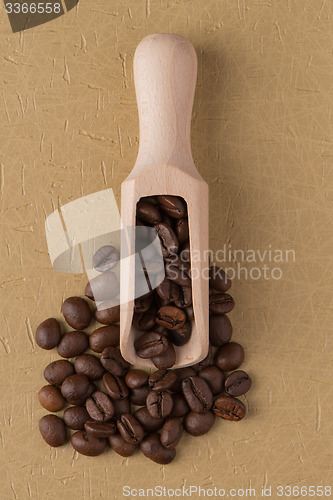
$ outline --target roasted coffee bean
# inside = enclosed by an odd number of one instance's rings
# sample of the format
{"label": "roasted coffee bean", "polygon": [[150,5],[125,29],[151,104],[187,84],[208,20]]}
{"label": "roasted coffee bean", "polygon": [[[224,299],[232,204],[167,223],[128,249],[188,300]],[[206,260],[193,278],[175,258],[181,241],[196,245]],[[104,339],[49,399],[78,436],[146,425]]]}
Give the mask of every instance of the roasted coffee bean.
{"label": "roasted coffee bean", "polygon": [[120,308],[119,301],[115,299],[111,299],[100,304],[95,312],[95,317],[98,322],[105,325],[112,325],[116,323],[119,323],[120,319]]}
{"label": "roasted coffee bean", "polygon": [[175,371],[164,369],[160,369],[151,374],[148,380],[148,383],[151,389],[157,391],[164,391],[169,389],[173,386],[177,379],[177,375]]}
{"label": "roasted coffee bean", "polygon": [[157,310],[156,322],[160,325],[170,330],[176,330],[183,326],[186,320],[186,315],[184,311],[174,306],[169,306],[164,306]]}
{"label": "roasted coffee bean", "polygon": [[62,313],[66,321],[70,326],[76,330],[80,330],[84,329],[90,325],[92,318],[92,312],[89,305],[83,298],[79,297],[69,297],[63,302],[62,307]]}
{"label": "roasted coffee bean", "polygon": [[176,330],[169,330],[168,337],[174,345],[181,346],[185,345],[189,340],[191,336],[192,331],[192,327],[190,322],[186,320],[182,327]]}
{"label": "roasted coffee bean", "polygon": [[215,419],[215,415],[212,410],[205,413],[199,413],[192,411],[184,418],[184,424],[186,431],[190,434],[194,436],[200,436],[205,434],[213,427]]}
{"label": "roasted coffee bean", "polygon": [[169,416],[169,418],[181,418],[185,416],[189,413],[190,409],[183,394],[179,393],[177,393],[172,395],[173,401],[173,407],[171,412]]}
{"label": "roasted coffee bean", "polygon": [[111,299],[117,296],[120,290],[120,284],[117,276],[114,272],[110,271],[111,272],[105,272],[91,279],[86,286],[85,291],[85,296],[92,300],[99,301],[104,300]]}
{"label": "roasted coffee bean", "polygon": [[160,439],[163,446],[168,449],[175,449],[179,442],[182,436],[183,432],[183,428],[180,418],[173,418],[167,420],[163,426],[161,433]]}
{"label": "roasted coffee bean", "polygon": [[128,371],[125,377],[125,381],[127,385],[130,389],[135,389],[147,384],[148,378],[148,373],[142,370],[137,369],[133,369]]}
{"label": "roasted coffee bean", "polygon": [[95,389],[95,384],[91,383],[89,379],[86,375],[79,374],[75,374],[66,378],[61,387],[61,393],[70,404],[75,405],[80,405],[84,403],[87,398],[91,396]]}
{"label": "roasted coffee bean", "polygon": [[192,304],[191,306],[187,307],[185,310],[187,317],[187,318],[189,321],[193,321],[194,319],[194,312]]}
{"label": "roasted coffee bean", "polygon": [[212,365],[202,369],[199,373],[200,377],[206,380],[214,396],[215,395],[219,394],[224,390],[224,385],[225,375],[223,371],[215,365]]}
{"label": "roasted coffee bean", "polygon": [[168,416],[171,412],[173,404],[173,400],[171,395],[165,391],[159,392],[155,391],[151,391],[148,395],[146,401],[146,405],[149,412],[152,417],[157,418],[164,418]]}
{"label": "roasted coffee bean", "polygon": [[191,243],[187,242],[182,245],[179,255],[180,259],[185,262],[190,263],[191,258],[190,255],[190,244]]}
{"label": "roasted coffee bean", "polygon": [[224,271],[224,270],[214,265],[209,268],[210,287],[215,290],[220,292],[224,292],[228,291],[231,285],[231,281],[230,279]]}
{"label": "roasted coffee bean", "polygon": [[91,435],[97,438],[107,438],[112,435],[116,433],[116,427],[115,423],[111,421],[105,422],[99,422],[92,419],[90,419],[85,422],[84,427],[85,431]]}
{"label": "roasted coffee bean", "polygon": [[233,310],[235,304],[233,299],[232,296],[226,293],[216,293],[218,294],[214,294],[209,297],[209,310],[211,314],[224,314],[229,312]]}
{"label": "roasted coffee bean", "polygon": [[133,443],[129,443],[124,440],[121,435],[117,433],[118,434],[111,435],[108,439],[109,443],[111,447],[115,452],[121,456],[125,457],[129,457],[133,455],[137,449],[137,445]]}
{"label": "roasted coffee bean", "polygon": [[35,339],[38,346],[46,350],[50,350],[58,345],[61,339],[61,330],[59,322],[54,318],[48,318],[39,325],[36,330]]}
{"label": "roasted coffee bean", "polygon": [[129,395],[129,390],[123,378],[115,376],[110,373],[105,373],[103,376],[103,383],[105,388],[107,392],[111,397],[112,399],[117,400],[126,399]]}
{"label": "roasted coffee bean", "polygon": [[226,378],[225,383],[225,389],[227,393],[231,396],[239,396],[245,394],[250,388],[252,384],[252,380],[247,373],[241,370],[237,370],[232,373]]}
{"label": "roasted coffee bean", "polygon": [[174,282],[182,287],[191,287],[191,269],[190,264],[186,262],[177,256],[178,257],[174,257],[166,262],[165,271],[168,278]]}
{"label": "roasted coffee bean", "polygon": [[146,196],[141,198],[140,200],[141,202],[141,200],[151,204],[155,206],[158,205],[158,202],[155,196],[154,195],[152,196]]}
{"label": "roasted coffee bean", "polygon": [[155,224],[159,223],[161,219],[161,215],[157,207],[143,199],[141,199],[137,204],[136,211],[137,209],[137,215],[141,220],[150,224]]}
{"label": "roasted coffee bean", "polygon": [[129,364],[122,356],[118,348],[112,347],[107,347],[102,351],[100,360],[105,369],[114,375],[120,377],[124,375],[129,368]]}
{"label": "roasted coffee bean", "polygon": [[165,223],[174,229],[175,223],[177,221],[165,213],[163,211],[161,214],[161,222]]}
{"label": "roasted coffee bean", "polygon": [[156,291],[158,295],[163,301],[165,305],[170,304],[173,302],[177,301],[180,297],[181,289],[177,284],[165,277],[163,281],[156,287]]}
{"label": "roasted coffee bean", "polygon": [[85,406],[71,406],[65,410],[63,415],[63,419],[65,423],[70,429],[77,430],[83,430],[85,422],[90,418]]}
{"label": "roasted coffee bean", "polygon": [[65,379],[74,373],[74,365],[67,360],[57,360],[47,365],[44,371],[44,378],[51,384],[57,386],[61,386],[61,385]]}
{"label": "roasted coffee bean", "polygon": [[92,259],[92,264],[94,269],[95,269],[99,272],[107,272],[112,270],[116,266],[119,261],[120,255],[119,251],[112,245],[104,245],[97,250]]}
{"label": "roasted coffee bean", "polygon": [[208,366],[212,363],[212,348],[211,344],[209,344],[208,353],[206,357],[201,361],[193,366],[194,369],[196,370],[200,370],[207,367]]}
{"label": "roasted coffee bean", "polygon": [[172,388],[172,391],[177,392],[181,392],[182,390],[182,381],[187,378],[192,376],[196,376],[196,372],[194,368],[192,367],[183,367],[185,368],[180,368],[173,371],[177,374],[177,379]]}
{"label": "roasted coffee bean", "polygon": [[244,360],[245,356],[244,350],[242,346],[235,342],[231,342],[224,345],[219,348],[216,354],[215,361],[216,365],[222,370],[227,371],[231,371],[236,369],[240,367]]}
{"label": "roasted coffee bean", "polygon": [[143,407],[138,409],[134,414],[134,415],[137,420],[142,426],[145,432],[153,432],[158,430],[162,427],[164,422],[164,418],[155,418],[151,416],[146,406]]}
{"label": "roasted coffee bean", "polygon": [[179,245],[182,245],[189,240],[189,232],[188,219],[184,218],[181,219],[177,220],[175,227],[176,236],[177,236],[179,243]]}
{"label": "roasted coffee bean", "polygon": [[221,396],[215,400],[214,406],[213,410],[216,415],[224,419],[234,421],[238,421],[245,417],[246,410],[245,406],[239,399],[228,396]]}
{"label": "roasted coffee bean", "polygon": [[125,413],[130,413],[131,411],[131,402],[129,398],[124,398],[126,399],[118,400],[114,400],[113,403],[115,412],[112,419],[113,421],[117,421],[120,416]]}
{"label": "roasted coffee bean", "polygon": [[205,380],[197,376],[186,378],[182,383],[182,387],[183,393],[188,404],[192,410],[200,413],[204,413],[208,411],[212,406],[213,400],[212,392],[209,386]]}
{"label": "roasted coffee bean", "polygon": [[91,418],[99,422],[106,422],[112,418],[114,414],[114,408],[113,403],[111,399],[108,395],[101,391],[97,391],[92,394],[92,396],[86,400],[86,408]]}
{"label": "roasted coffee bean", "polygon": [[83,455],[90,456],[97,456],[101,454],[105,451],[107,444],[107,440],[103,438],[98,438],[84,431],[76,431],[71,437],[71,443],[74,449],[79,453]]}
{"label": "roasted coffee bean", "polygon": [[89,337],[89,341],[90,349],[95,352],[100,353],[107,347],[115,347],[119,345],[120,334],[120,330],[118,325],[112,325],[108,326],[101,327],[95,330]]}
{"label": "roasted coffee bean", "polygon": [[185,309],[187,309],[192,303],[192,291],[191,287],[182,287],[181,289],[180,287],[180,292],[179,299],[174,301],[175,305],[180,308]]}
{"label": "roasted coffee bean", "polygon": [[52,385],[46,385],[41,388],[38,394],[38,398],[41,405],[47,410],[51,412],[57,412],[63,409],[66,403],[65,399],[58,388]]}
{"label": "roasted coffee bean", "polygon": [[160,435],[157,433],[151,433],[146,436],[140,443],[140,448],[143,453],[146,457],[159,464],[168,464],[175,458],[176,454],[176,449],[168,449],[163,446],[160,441]]}
{"label": "roasted coffee bean", "polygon": [[129,443],[138,444],[143,439],[144,435],[144,430],[142,426],[131,413],[123,414],[118,420],[117,423],[118,430],[125,441]]}
{"label": "roasted coffee bean", "polygon": [[135,340],[134,345],[137,354],[140,358],[147,359],[157,356],[163,353],[167,349],[168,345],[167,338],[163,335],[153,331],[145,333],[142,336]]}
{"label": "roasted coffee bean", "polygon": [[57,348],[57,351],[60,356],[64,358],[70,358],[78,356],[84,353],[88,347],[89,343],[87,335],[82,331],[73,331],[64,334]]}
{"label": "roasted coffee bean", "polygon": [[159,237],[162,256],[166,258],[177,254],[179,247],[178,240],[176,235],[172,228],[167,224],[162,222],[155,225],[154,224],[154,228]]}
{"label": "roasted coffee bean", "polygon": [[217,347],[225,344],[229,342],[231,338],[233,329],[231,323],[229,319],[226,315],[222,315],[212,314],[209,319],[209,338],[212,345]]}
{"label": "roasted coffee bean", "polygon": [[87,375],[91,380],[97,380],[101,379],[105,371],[104,367],[101,364],[99,360],[96,356],[89,354],[85,354],[78,356],[75,360],[74,365],[76,373]]}
{"label": "roasted coffee bean", "polygon": [[156,311],[155,309],[148,311],[144,313],[134,313],[132,322],[134,327],[141,331],[145,331],[153,329],[155,325]]}
{"label": "roasted coffee bean", "polygon": [[163,212],[164,212],[171,217],[176,219],[180,219],[186,216],[186,202],[181,198],[176,196],[166,195],[157,195],[157,200]]}
{"label": "roasted coffee bean", "polygon": [[42,436],[48,445],[55,447],[61,446],[67,442],[68,438],[67,430],[65,425],[62,419],[55,415],[50,414],[42,417],[39,422],[39,429]]}
{"label": "roasted coffee bean", "polygon": [[167,349],[161,354],[157,356],[152,357],[151,359],[155,367],[159,369],[166,369],[170,368],[175,364],[176,358],[176,354],[175,349],[173,345],[169,339],[167,339]]}
{"label": "roasted coffee bean", "polygon": [[131,390],[130,397],[131,403],[138,406],[142,406],[146,404],[146,399],[151,389],[148,385],[145,385],[138,388],[134,389]]}
{"label": "roasted coffee bean", "polygon": [[154,296],[150,295],[149,296],[136,298],[134,302],[134,312],[137,313],[144,313],[148,311],[151,307],[153,302],[153,297]]}

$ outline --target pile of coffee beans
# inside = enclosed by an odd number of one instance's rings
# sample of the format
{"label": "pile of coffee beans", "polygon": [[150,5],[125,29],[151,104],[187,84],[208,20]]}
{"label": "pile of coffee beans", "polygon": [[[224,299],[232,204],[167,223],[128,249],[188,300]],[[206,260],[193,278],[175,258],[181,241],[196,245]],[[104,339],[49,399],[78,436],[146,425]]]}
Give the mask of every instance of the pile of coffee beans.
{"label": "pile of coffee beans", "polygon": [[[139,447],[145,456],[160,464],[169,464],[176,457],[176,447],[181,439],[184,430],[194,436],[203,435],[211,429],[217,416],[226,420],[239,421],[245,416],[246,410],[244,403],[236,398],[247,392],[251,385],[251,378],[243,371],[238,369],[244,360],[244,351],[241,345],[231,341],[232,327],[226,313],[232,310],[235,302],[227,292],[231,283],[223,270],[213,266],[210,270],[210,323],[209,327],[210,345],[207,357],[195,366],[172,370],[163,364],[155,363],[159,369],[151,373],[132,367],[122,356],[119,349],[119,307],[110,303],[106,309],[94,311],[93,301],[88,301],[80,297],[70,297],[61,305],[64,318],[73,331],[63,332],[59,321],[54,318],[45,319],[36,329],[36,342],[41,348],[49,350],[55,348],[62,359],[50,363],[44,370],[44,377],[48,384],[41,388],[38,395],[40,403],[50,414],[43,416],[39,422],[40,433],[46,442],[53,447],[61,446],[67,442],[71,431],[70,441],[76,452],[89,456],[99,456],[109,447],[123,457],[132,456]],[[173,333],[180,330],[167,328],[163,335],[158,328],[165,328],[153,318],[150,331],[143,334],[136,346],[138,352],[153,353],[152,359],[156,360],[166,352],[161,350],[161,345],[171,345]],[[95,264],[102,273],[108,273],[119,257],[119,253],[111,245],[106,248],[102,247],[95,256]],[[161,307],[175,307],[190,319],[190,304],[180,307],[169,296]],[[101,325],[89,335],[84,330],[91,325],[94,316]],[[188,295],[184,296],[182,285],[175,283],[180,294],[180,300],[188,301]],[[163,214],[164,225],[166,215],[177,213],[178,207],[172,206]],[[160,212],[152,203],[157,219]],[[54,414],[64,410],[62,417]],[[181,211],[179,221],[186,215]],[[89,284],[85,292],[89,296]],[[155,344],[158,334],[158,349]],[[187,239],[181,238],[183,245]]]}

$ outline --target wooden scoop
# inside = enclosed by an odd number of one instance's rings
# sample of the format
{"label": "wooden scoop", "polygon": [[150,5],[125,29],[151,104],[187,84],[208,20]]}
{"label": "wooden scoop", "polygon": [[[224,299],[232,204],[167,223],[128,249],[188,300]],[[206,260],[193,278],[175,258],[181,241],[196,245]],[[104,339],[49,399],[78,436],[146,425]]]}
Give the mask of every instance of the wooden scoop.
{"label": "wooden scoop", "polygon": [[[194,48],[190,42],[182,36],[170,34],[152,34],[143,39],[136,49],[134,60],[134,75],[140,125],[140,142],[138,156],[133,170],[122,184],[121,195],[121,216],[125,233],[127,227],[135,226],[136,205],[140,197],[154,195],[176,195],[184,198],[187,203],[191,253],[192,299],[195,319],[192,325],[192,334],[188,343],[180,347],[176,347],[176,362],[173,369],[194,364],[205,358],[208,352],[209,324],[208,305],[208,185],[198,173],[192,158],[190,142],[190,126],[197,71],[197,60]],[[153,367],[153,363],[149,360],[138,357],[134,348],[134,340],[142,334],[132,326],[135,287],[134,278],[135,274],[134,259],[125,258],[128,250],[122,245],[120,297],[121,301],[120,346],[123,357],[132,364],[140,366]],[[132,233],[128,234],[126,243],[131,254],[135,252],[135,239]]]}

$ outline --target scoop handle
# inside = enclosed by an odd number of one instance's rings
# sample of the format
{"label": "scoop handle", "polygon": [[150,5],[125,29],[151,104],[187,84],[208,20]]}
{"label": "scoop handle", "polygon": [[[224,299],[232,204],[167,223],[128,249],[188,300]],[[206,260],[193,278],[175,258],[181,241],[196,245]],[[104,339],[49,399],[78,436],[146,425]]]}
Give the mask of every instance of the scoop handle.
{"label": "scoop handle", "polygon": [[165,164],[171,164],[193,173],[197,172],[192,158],[190,140],[190,127],[197,72],[197,59],[194,47],[187,39],[179,35],[169,34],[153,34],[144,38],[137,47],[134,58],[134,77],[140,125],[140,141],[138,157],[136,164],[136,168]]}

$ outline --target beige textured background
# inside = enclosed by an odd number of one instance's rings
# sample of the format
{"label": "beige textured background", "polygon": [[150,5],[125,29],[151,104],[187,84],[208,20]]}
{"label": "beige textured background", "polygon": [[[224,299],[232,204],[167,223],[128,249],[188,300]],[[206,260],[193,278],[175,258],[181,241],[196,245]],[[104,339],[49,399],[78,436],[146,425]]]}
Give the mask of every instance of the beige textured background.
{"label": "beige textured background", "polygon": [[[333,306],[332,295],[333,131],[333,8],[330,1],[302,0],[81,0],[77,8],[56,20],[26,32],[12,34],[2,4],[0,12],[0,191],[1,195],[0,360],[1,401],[0,416],[1,499],[71,499],[122,498],[122,486],[129,483],[132,487],[193,485],[244,488],[266,485],[322,485],[333,484],[333,357],[332,342]],[[39,407],[36,394],[43,382],[42,368],[57,355],[37,349],[33,336],[36,325],[48,316],[58,315],[63,298],[83,291],[85,276],[57,274],[50,265],[44,233],[44,220],[58,205],[107,187],[113,187],[119,201],[120,185],[134,164],[138,146],[138,127],[132,68],[134,48],[147,33],[170,32],[186,35],[197,49],[199,68],[192,129],[193,159],[210,187],[210,219],[211,247],[216,250],[226,242],[239,249],[291,248],[296,250],[296,263],[283,264],[283,280],[234,281],[232,292],[238,305],[230,316],[234,326],[234,339],[245,345],[247,358],[244,367],[253,376],[253,388],[246,397],[248,417],[238,424],[219,421],[205,438],[183,437],[176,460],[169,466],[159,466],[138,455],[126,460],[111,452],[94,459],[76,455],[69,445],[51,450],[40,438],[36,424],[45,411]]]}

